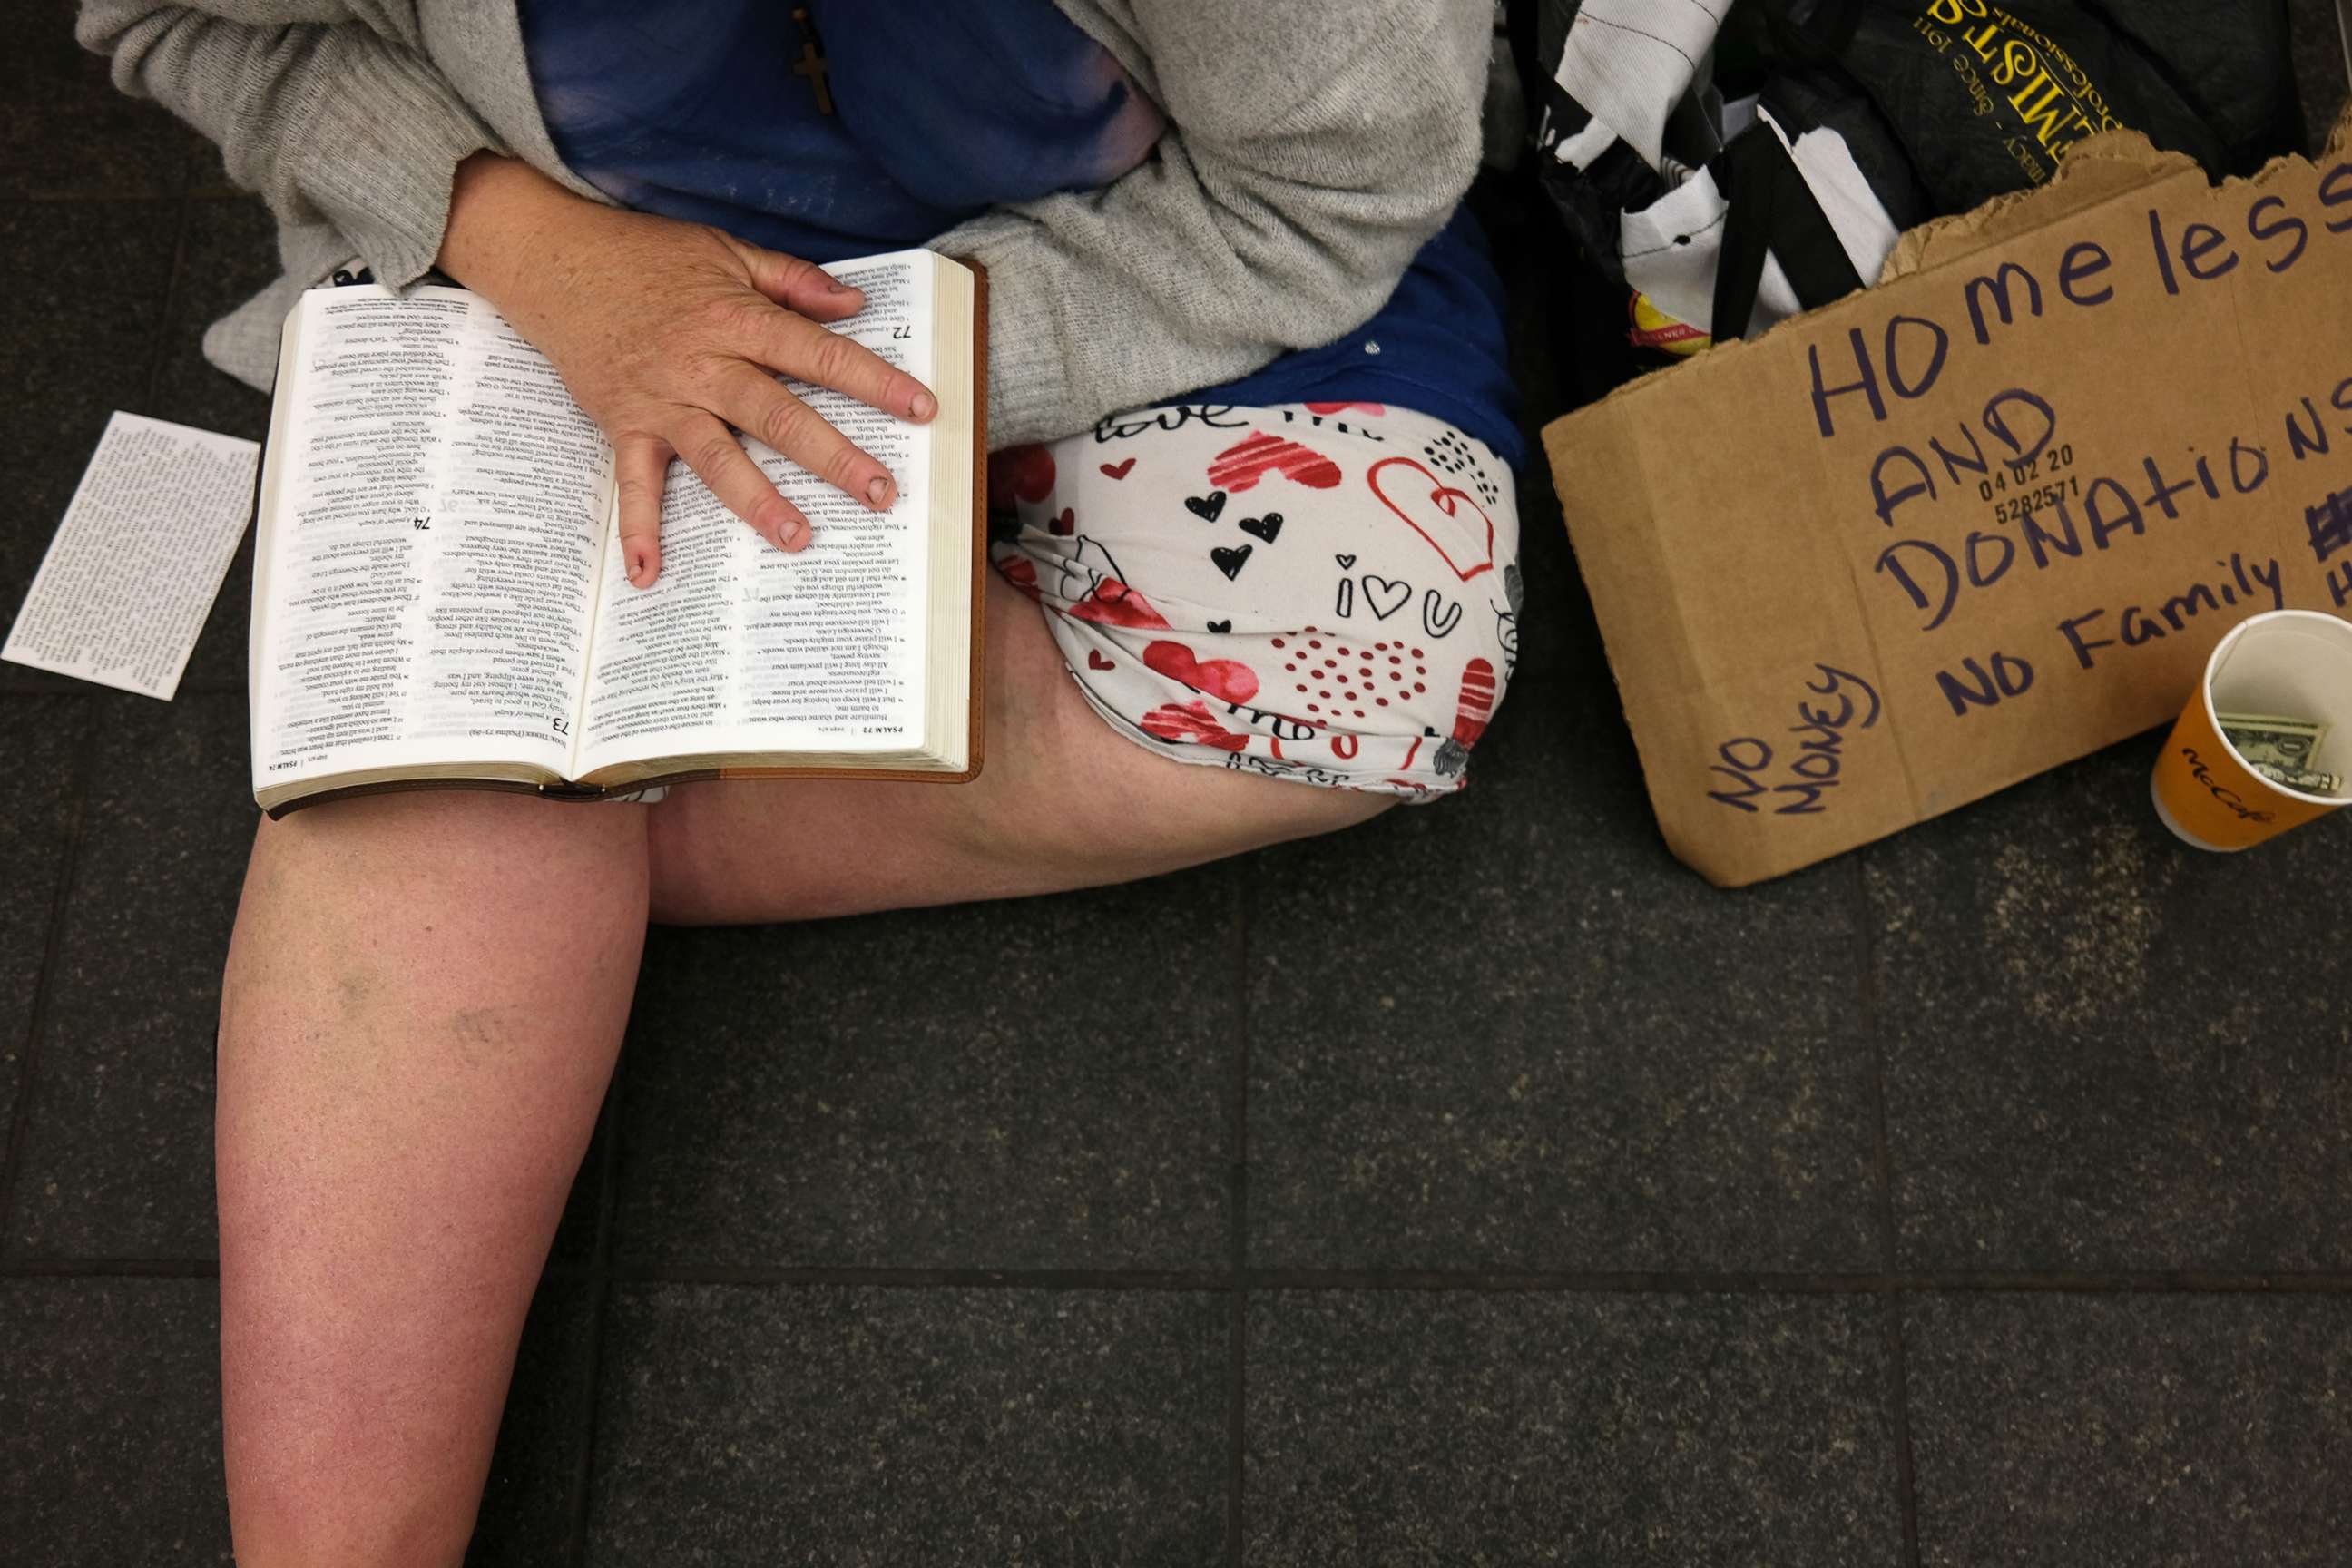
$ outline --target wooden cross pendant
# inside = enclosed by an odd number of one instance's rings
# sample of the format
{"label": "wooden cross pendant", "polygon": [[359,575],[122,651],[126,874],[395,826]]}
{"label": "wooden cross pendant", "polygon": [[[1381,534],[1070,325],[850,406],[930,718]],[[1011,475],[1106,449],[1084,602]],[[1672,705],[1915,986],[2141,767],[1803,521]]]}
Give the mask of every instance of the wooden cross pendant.
{"label": "wooden cross pendant", "polygon": [[835,110],[828,81],[826,62],[807,8],[797,5],[791,14],[802,28],[805,39],[802,52],[792,68],[793,73],[808,79],[814,91],[820,114],[833,116]]}

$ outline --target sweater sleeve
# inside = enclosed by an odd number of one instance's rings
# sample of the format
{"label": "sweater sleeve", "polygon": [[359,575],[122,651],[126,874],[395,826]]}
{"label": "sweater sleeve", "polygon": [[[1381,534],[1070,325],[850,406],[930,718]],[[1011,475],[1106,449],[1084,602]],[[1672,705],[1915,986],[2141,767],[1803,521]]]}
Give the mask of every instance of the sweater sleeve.
{"label": "sweater sleeve", "polygon": [[339,0],[287,5],[257,0],[216,0],[210,7],[157,5],[138,0],[83,0],[76,34],[84,47],[110,57],[115,85],[130,94],[152,98],[219,144],[231,179],[261,194],[282,223],[327,223],[341,232],[385,284],[404,285],[429,268],[441,247],[456,164],[476,150],[499,147],[498,140],[417,50],[355,18],[354,7]]}
{"label": "sweater sleeve", "polygon": [[1334,342],[1378,312],[1418,250],[1445,222],[1475,174],[1493,11],[1477,0],[1133,0],[1131,23],[1170,124],[1151,159],[1100,190],[1058,195],[983,215],[933,242],[942,251],[974,256],[990,268],[992,444],[1003,445],[1074,434],[1106,415],[1247,374],[1286,351]]}

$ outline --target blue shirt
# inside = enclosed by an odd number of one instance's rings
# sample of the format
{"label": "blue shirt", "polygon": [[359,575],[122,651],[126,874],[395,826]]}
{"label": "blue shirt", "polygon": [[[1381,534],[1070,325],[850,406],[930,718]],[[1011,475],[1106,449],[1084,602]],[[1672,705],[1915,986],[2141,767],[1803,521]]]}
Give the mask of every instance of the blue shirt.
{"label": "blue shirt", "polygon": [[[1166,126],[1161,114],[1110,56],[1046,0],[521,0],[520,12],[534,90],[558,153],[577,174],[629,207],[711,224],[755,243],[822,263],[918,244],[993,205],[1108,184],[1146,159]],[[1463,210],[1421,252],[1381,311],[1338,343],[1285,354],[1247,377],[1171,401],[1249,405],[1319,401],[1390,403],[1442,418],[1484,441],[1516,469],[1524,458],[1506,348],[1501,289],[1475,221]]]}

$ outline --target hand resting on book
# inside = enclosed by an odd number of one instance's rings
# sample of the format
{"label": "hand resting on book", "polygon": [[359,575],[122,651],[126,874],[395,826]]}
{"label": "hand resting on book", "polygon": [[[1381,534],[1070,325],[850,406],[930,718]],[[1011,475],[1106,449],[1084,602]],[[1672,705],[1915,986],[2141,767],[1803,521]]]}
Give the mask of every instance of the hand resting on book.
{"label": "hand resting on book", "polygon": [[612,441],[627,578],[642,588],[660,571],[659,502],[670,458],[683,459],[730,510],[782,550],[799,551],[810,541],[809,520],[760,472],[733,431],[747,432],[874,510],[887,510],[898,492],[894,477],[778,382],[778,373],[843,393],[882,411],[920,422],[937,412],[931,391],[867,350],[820,324],[854,317],[865,301],[815,265],[741,241],[709,226],[604,206],[571,194],[520,162],[478,153],[460,164],[439,260],[443,271],[492,301],[516,330],[549,357],[573,397]]}

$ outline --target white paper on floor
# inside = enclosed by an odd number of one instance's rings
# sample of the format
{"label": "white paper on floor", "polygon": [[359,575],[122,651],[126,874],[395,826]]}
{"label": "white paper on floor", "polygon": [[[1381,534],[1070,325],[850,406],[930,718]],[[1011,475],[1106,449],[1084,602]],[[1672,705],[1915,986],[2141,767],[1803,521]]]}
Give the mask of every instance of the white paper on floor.
{"label": "white paper on floor", "polygon": [[252,511],[260,445],[248,440],[118,411],[111,416],[10,631],[0,658],[168,700],[175,690]]}

